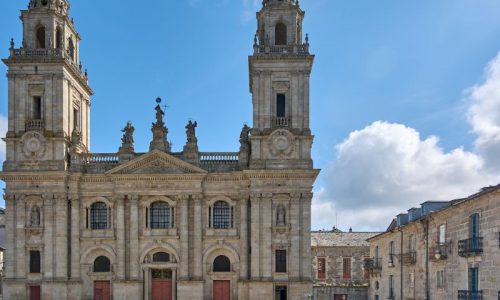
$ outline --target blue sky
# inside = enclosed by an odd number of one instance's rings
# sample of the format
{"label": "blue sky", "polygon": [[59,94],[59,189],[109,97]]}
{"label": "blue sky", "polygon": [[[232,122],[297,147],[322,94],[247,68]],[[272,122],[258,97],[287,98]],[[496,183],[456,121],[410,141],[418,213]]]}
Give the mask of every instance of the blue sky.
{"label": "blue sky", "polygon": [[[344,229],[367,230],[384,229],[394,214],[430,199],[450,199],[472,193],[482,186],[499,183],[497,171],[485,166],[494,165],[490,158],[491,148],[481,147],[496,139],[496,118],[490,115],[496,111],[500,92],[496,94],[495,59],[500,49],[500,2],[496,0],[430,0],[408,1],[385,0],[373,1],[301,0],[301,6],[306,12],[304,30],[310,34],[311,50],[316,56],[311,82],[311,124],[315,139],[313,153],[316,167],[324,169],[315,186],[313,229],[326,228],[335,224]],[[91,147],[93,152],[116,152],[120,143],[120,129],[131,119],[136,129],[136,151],[145,151],[151,138],[150,125],[154,118],[154,99],[160,95],[167,103],[166,121],[174,151],[180,151],[185,141],[185,125],[189,119],[196,119],[199,144],[201,151],[237,151],[239,134],[243,122],[251,123],[251,98],[248,86],[248,55],[252,52],[253,35],[256,29],[255,11],[259,9],[261,0],[232,0],[138,1],[124,0],[90,1],[72,0],[71,14],[83,39],[80,52],[84,67],[88,69],[91,84],[96,93],[92,100]],[[0,57],[7,58],[10,37],[20,44],[22,27],[18,15],[27,6],[28,0],[2,2],[0,15]],[[7,79],[0,80],[0,114],[6,116]],[[489,81],[494,87],[488,97],[474,91],[489,87]],[[488,128],[480,127],[484,118],[491,121]],[[6,67],[1,63],[0,73],[6,74]],[[356,203],[359,209],[347,204]],[[491,118],[483,117],[487,111]],[[362,223],[358,216],[366,217]]]}

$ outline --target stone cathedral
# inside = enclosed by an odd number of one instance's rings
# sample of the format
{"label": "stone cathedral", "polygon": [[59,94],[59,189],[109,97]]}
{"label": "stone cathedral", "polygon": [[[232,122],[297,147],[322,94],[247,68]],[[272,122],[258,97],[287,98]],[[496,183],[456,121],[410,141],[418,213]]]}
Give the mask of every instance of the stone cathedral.
{"label": "stone cathedral", "polygon": [[311,210],[312,186],[320,170],[313,168],[311,153],[313,138],[309,125],[309,81],[314,58],[309,52],[308,38],[301,33],[304,14],[296,0],[264,0],[257,17],[258,28],[253,43],[253,54],[249,56],[249,82],[253,108],[253,128],[245,125],[239,138],[240,148],[233,152],[201,152],[197,146],[196,123],[191,121],[186,125],[186,141],[181,153],[172,151],[160,98],[148,121],[153,121],[149,149],[135,149],[134,144],[134,126],[130,123],[124,124],[121,147],[114,153],[94,153],[90,151],[90,116],[92,91],[86,71],[80,63],[80,37],[69,14],[69,0],[30,0],[27,9],[21,11],[23,30],[22,44],[11,41],[9,57],[2,61],[8,66],[8,131],[5,138],[7,152],[0,178],[5,181],[7,244],[4,289],[5,299],[154,299],[212,299],[217,300],[242,299],[306,299],[312,294],[311,245]]}

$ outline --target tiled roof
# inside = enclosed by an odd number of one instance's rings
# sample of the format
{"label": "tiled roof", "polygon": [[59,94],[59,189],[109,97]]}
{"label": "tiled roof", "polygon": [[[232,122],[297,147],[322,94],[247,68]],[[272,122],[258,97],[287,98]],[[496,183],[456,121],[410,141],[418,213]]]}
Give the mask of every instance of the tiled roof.
{"label": "tiled roof", "polygon": [[369,246],[368,239],[380,233],[381,232],[329,232],[326,231],[322,232],[311,232],[311,245],[314,247],[321,247],[344,246]]}

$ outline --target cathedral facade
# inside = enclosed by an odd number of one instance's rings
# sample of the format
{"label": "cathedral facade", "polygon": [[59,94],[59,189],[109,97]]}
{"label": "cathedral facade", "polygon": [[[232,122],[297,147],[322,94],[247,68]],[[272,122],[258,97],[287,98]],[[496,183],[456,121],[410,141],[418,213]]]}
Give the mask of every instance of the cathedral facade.
{"label": "cathedral facade", "polygon": [[311,151],[313,139],[309,125],[309,79],[314,58],[309,52],[308,38],[302,34],[303,11],[296,0],[264,0],[262,9],[257,13],[258,28],[249,62],[250,89],[253,106],[253,128],[245,125],[241,131],[239,151],[214,153],[202,152],[197,148],[196,121],[186,125],[186,142],[181,152],[172,152],[160,99],[156,107],[151,142],[146,152],[135,151],[134,142],[134,126],[128,122],[123,130],[122,145],[115,153],[90,153],[90,107],[92,93],[87,73],[78,62],[80,37],[70,17],[68,0],[31,0],[26,10],[22,10],[23,40],[19,47],[11,40],[10,56],[2,61],[8,66],[8,131],[6,135],[6,157],[0,177],[5,183],[7,243],[4,289],[5,299],[247,299],[306,299],[312,294],[311,245],[311,209],[312,187],[319,171],[312,166]]}

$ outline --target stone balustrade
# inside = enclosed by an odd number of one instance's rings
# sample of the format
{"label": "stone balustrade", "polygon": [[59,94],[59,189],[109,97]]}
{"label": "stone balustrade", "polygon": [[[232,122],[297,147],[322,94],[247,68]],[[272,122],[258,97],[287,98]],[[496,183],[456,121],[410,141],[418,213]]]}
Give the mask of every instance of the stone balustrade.
{"label": "stone balustrade", "polygon": [[44,120],[40,119],[35,119],[31,120],[27,120],[25,123],[25,129],[26,131],[37,130],[43,130],[44,128]]}
{"label": "stone balustrade", "polygon": [[308,42],[303,44],[289,45],[254,45],[254,55],[277,55],[275,54],[284,55],[309,55],[309,46]]}

